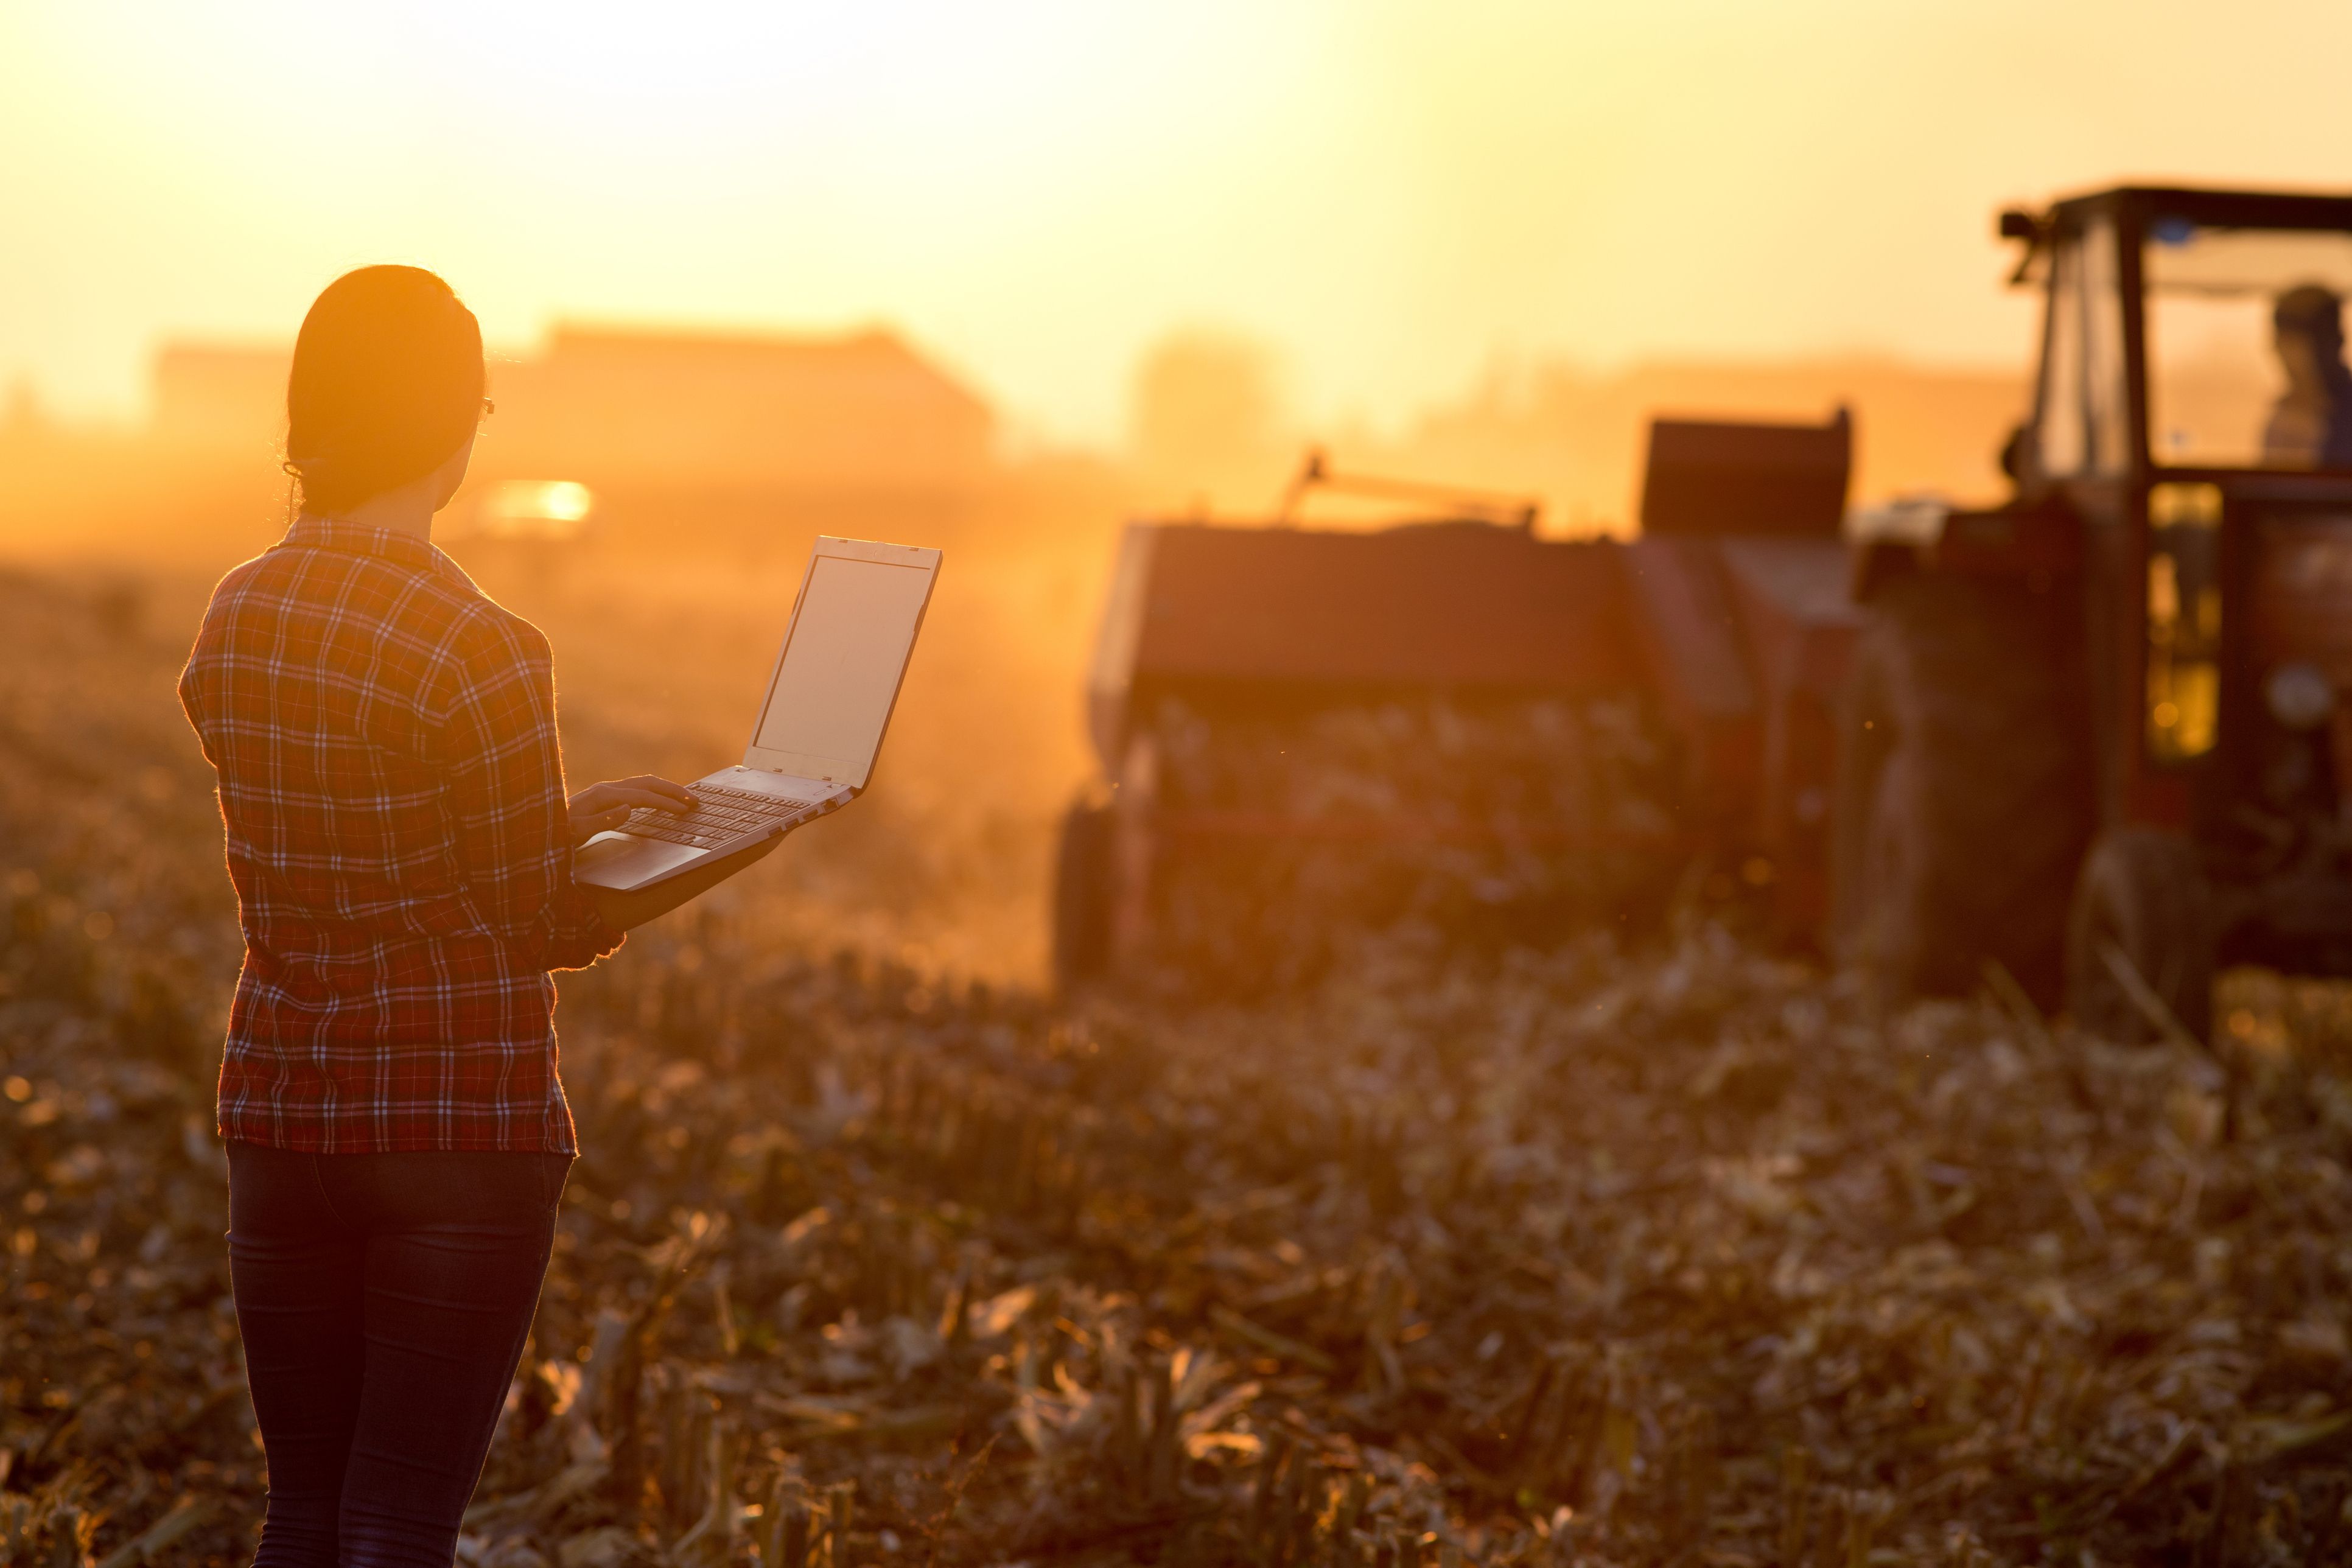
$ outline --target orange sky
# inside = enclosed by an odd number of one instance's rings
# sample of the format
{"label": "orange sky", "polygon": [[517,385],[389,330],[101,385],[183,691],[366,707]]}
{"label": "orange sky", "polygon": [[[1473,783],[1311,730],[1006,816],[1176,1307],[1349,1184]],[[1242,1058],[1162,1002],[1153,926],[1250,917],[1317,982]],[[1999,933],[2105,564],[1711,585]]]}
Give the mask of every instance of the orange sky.
{"label": "orange sky", "polygon": [[815,328],[894,321],[972,377],[1032,437],[1114,438],[1138,350],[1174,325],[1222,325],[1274,343],[1308,417],[1396,419],[1503,360],[1880,350],[1946,361],[2016,363],[2028,316],[1999,289],[1994,206],[2126,175],[2352,186],[2342,104],[2352,5],[2020,0],[873,0],[654,6],[424,1],[373,8],[248,0],[172,7],[121,0],[0,1],[0,383],[28,376],[53,405],[79,415],[135,412],[149,348],[165,334],[286,338],[316,289],[348,265],[399,258],[443,270],[505,342],[525,343],[554,316]]}

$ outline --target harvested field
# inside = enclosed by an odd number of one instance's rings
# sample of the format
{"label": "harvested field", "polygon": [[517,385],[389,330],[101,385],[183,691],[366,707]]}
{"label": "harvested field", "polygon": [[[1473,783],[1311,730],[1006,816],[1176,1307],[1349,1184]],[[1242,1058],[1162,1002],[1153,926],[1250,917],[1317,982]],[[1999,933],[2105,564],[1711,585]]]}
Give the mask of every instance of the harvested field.
{"label": "harvested field", "polygon": [[[2233,976],[2221,1047],[2116,1048],[2044,1023],[2000,994],[1882,1017],[1862,995],[1685,914],[1638,952],[1601,934],[1473,953],[1362,937],[1314,984],[1254,1004],[1180,1009],[1113,995],[1049,1005],[1007,964],[981,984],[878,936],[835,954],[749,890],[638,934],[615,962],[563,982],[564,1068],[583,1137],[540,1321],[463,1547],[481,1568],[766,1563],[2288,1563],[2345,1557],[2352,1486],[2352,1016],[2339,990]],[[0,1218],[8,1273],[0,1335],[0,1559],[37,1563],[240,1563],[258,1521],[262,1481],[226,1293],[221,1159],[208,1130],[215,1034],[236,943],[202,767],[170,701],[173,637],[121,635],[137,602],[80,583],[12,579],[0,591]],[[1065,780],[1043,779],[1030,807],[942,794],[975,897],[1033,856]],[[587,733],[618,723],[586,680],[565,688]],[[857,856],[812,835],[806,861],[855,882]],[[869,901],[853,932],[888,932],[891,905]]]}

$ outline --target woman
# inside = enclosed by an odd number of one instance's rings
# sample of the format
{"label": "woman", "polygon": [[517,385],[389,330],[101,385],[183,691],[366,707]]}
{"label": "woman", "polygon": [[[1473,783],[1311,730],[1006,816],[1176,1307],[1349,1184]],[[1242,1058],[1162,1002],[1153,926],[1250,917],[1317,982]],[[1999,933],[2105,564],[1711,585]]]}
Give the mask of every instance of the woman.
{"label": "woman", "polygon": [[298,338],[288,390],[288,468],[299,479],[302,510],[278,545],[231,572],[215,591],[179,690],[215,770],[246,946],[219,1079],[218,1126],[229,1152],[231,1278],[270,1484],[258,1564],[446,1564],[535,1310],[575,1135],[556,1068],[551,970],[583,967],[621,944],[620,926],[653,911],[604,907],[571,879],[572,847],[640,806],[688,805],[683,788],[648,776],[563,793],[549,645],[539,630],[487,598],[429,540],[431,519],[461,484],[487,403],[478,321],[437,276],[411,267],[370,267],[339,279],[313,304]]}

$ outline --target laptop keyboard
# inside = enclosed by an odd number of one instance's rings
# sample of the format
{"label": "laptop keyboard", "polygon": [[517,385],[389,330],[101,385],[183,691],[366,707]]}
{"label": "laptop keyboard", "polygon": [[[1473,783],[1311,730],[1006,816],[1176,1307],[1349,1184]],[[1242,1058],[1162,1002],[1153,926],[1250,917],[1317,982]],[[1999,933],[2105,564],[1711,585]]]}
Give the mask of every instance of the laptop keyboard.
{"label": "laptop keyboard", "polygon": [[699,784],[688,787],[698,804],[689,811],[675,812],[648,807],[636,807],[620,829],[633,836],[698,847],[710,847],[784,825],[806,812],[815,803],[783,798],[718,785]]}

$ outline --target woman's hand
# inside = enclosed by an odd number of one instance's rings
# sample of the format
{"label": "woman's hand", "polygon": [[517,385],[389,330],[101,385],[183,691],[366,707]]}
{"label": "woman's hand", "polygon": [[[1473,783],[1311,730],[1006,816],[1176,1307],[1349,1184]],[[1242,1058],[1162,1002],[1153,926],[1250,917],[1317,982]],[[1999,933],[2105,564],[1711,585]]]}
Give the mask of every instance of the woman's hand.
{"label": "woman's hand", "polygon": [[678,812],[691,809],[696,802],[686,787],[656,775],[641,775],[628,779],[596,783],[572,794],[567,803],[572,843],[576,847],[596,833],[622,827],[633,809],[641,806]]}

